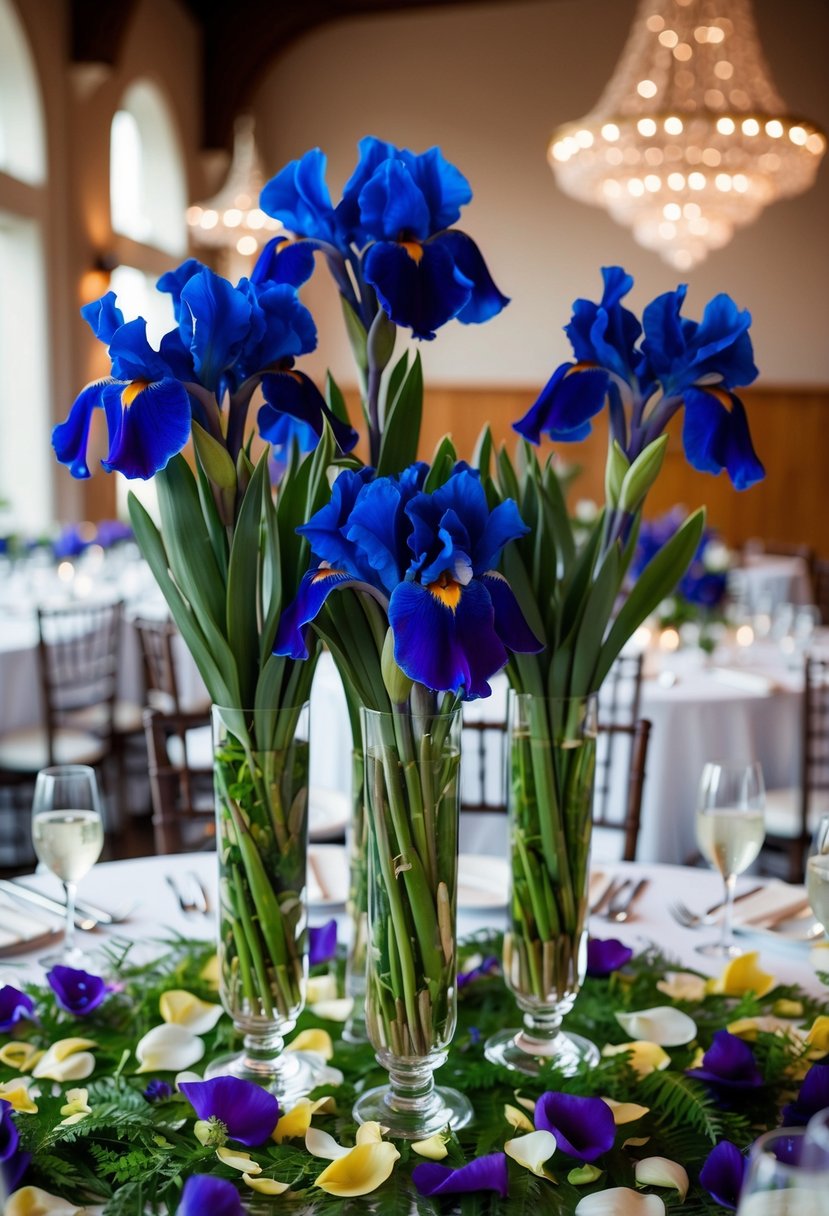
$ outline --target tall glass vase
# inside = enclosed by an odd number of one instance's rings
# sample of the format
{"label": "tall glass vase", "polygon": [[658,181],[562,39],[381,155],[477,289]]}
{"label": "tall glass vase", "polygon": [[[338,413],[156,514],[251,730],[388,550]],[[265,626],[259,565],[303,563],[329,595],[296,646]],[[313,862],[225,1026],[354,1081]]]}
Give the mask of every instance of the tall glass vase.
{"label": "tall glass vase", "polygon": [[588,887],[597,724],[597,698],[554,699],[511,693],[509,705],[509,828],[511,859],[511,885],[508,928],[504,940],[504,977],[523,1015],[523,1027],[500,1032],[486,1042],[486,1055],[492,1061],[529,1074],[537,1073],[544,1063],[553,1063],[567,1075],[582,1063],[599,1061],[599,1051],[590,1041],[561,1029],[563,1019],[571,1009],[584,979],[586,967]]}
{"label": "tall glass vase", "polygon": [[314,1084],[314,1060],[299,1053],[283,1053],[283,1039],[293,1028],[304,1003],[307,972],[307,929],[306,874],[308,818],[308,704],[297,707],[255,711],[218,707],[213,708],[214,775],[219,875],[218,941],[221,1001],[243,1041],[242,1051],[212,1061],[206,1076],[231,1074],[261,1083],[286,1102],[308,1093]]}
{"label": "tall glass vase", "polygon": [[473,1117],[469,1101],[455,1090],[435,1087],[433,1073],[445,1061],[456,1023],[456,919],[461,710],[447,715],[384,713],[362,709],[365,774],[365,809],[368,825],[368,948],[365,1001],[367,1032],[379,1062],[389,1073],[388,1084],[362,1094],[353,1110],[358,1123],[376,1119],[398,1137],[420,1139],[446,1126],[461,1127]]}
{"label": "tall glass vase", "polygon": [[349,892],[347,906],[351,927],[345,974],[345,993],[353,1002],[351,1011],[343,1029],[343,1038],[350,1043],[365,1043],[368,1039],[365,1017],[365,1004],[368,933],[368,827],[364,801],[364,763],[362,750],[356,747],[352,754],[352,815],[347,837],[349,864]]}

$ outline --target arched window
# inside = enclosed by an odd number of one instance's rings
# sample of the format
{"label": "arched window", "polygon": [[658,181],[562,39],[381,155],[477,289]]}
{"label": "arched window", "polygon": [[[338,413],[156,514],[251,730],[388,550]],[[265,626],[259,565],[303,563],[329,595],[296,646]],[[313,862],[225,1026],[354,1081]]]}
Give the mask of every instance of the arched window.
{"label": "arched window", "polygon": [[10,0],[0,0],[0,177],[15,179],[11,186],[0,179],[0,436],[0,532],[38,533],[49,524],[52,514],[53,463],[49,441],[49,351],[42,227],[45,212],[46,148],[41,92],[25,31]]}
{"label": "arched window", "polygon": [[151,247],[177,256],[185,254],[187,244],[185,213],[187,202],[186,185],[178,143],[166,105],[158,89],[149,81],[137,81],[127,89],[112,122],[110,142],[110,194],[112,227],[114,232]]}

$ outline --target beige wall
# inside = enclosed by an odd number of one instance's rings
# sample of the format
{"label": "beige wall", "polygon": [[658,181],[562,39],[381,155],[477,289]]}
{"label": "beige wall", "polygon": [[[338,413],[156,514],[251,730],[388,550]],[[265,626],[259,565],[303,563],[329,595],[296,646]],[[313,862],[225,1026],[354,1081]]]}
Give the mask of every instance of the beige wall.
{"label": "beige wall", "polygon": [[[423,351],[428,381],[437,384],[540,384],[569,351],[561,331],[575,297],[597,298],[600,265],[620,262],[636,276],[634,308],[675,285],[679,276],[598,209],[584,207],[558,192],[544,156],[555,125],[582,116],[593,106],[616,61],[634,12],[634,0],[516,0],[509,2],[344,19],[313,32],[286,50],[258,92],[256,107],[266,165],[277,166],[317,144],[329,154],[329,180],[337,197],[355,161],[357,139],[370,133],[419,150],[437,142],[469,178],[476,196],[460,223],[480,243],[498,284],[513,300],[500,318],[480,328],[449,324]],[[689,316],[698,316],[710,296],[725,289],[754,314],[754,338],[763,384],[829,385],[826,286],[829,269],[829,166],[823,165],[816,189],[796,200],[777,204],[722,251],[685,277],[690,284]],[[829,5],[823,0],[755,0],[760,33],[780,90],[789,105],[829,128],[829,73],[825,70],[829,36]],[[322,357],[346,383],[354,379],[335,299],[322,273],[308,296],[320,321]]]}

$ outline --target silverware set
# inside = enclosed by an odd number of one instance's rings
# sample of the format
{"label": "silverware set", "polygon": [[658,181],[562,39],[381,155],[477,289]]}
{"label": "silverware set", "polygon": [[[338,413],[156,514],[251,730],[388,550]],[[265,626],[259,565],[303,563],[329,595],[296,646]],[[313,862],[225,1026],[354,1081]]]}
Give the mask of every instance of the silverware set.
{"label": "silverware set", "polygon": [[212,909],[208,890],[196,872],[192,870],[184,873],[174,875],[170,873],[165,875],[165,880],[173,892],[179,904],[181,911],[187,915],[212,916]]}
{"label": "silverware set", "polygon": [[634,905],[650,883],[647,878],[617,878],[612,878],[600,896],[591,907],[590,914],[603,916],[607,920],[617,923],[623,923],[631,918]]}
{"label": "silverware set", "polygon": [[[30,887],[19,879],[1,879],[0,884],[0,892],[20,903],[36,907],[62,917],[66,915],[66,906],[63,900],[46,895]],[[133,900],[129,905],[114,911],[108,911],[85,901],[78,901],[75,908],[75,927],[88,931],[94,929],[101,925],[114,925],[127,920],[137,905]]]}

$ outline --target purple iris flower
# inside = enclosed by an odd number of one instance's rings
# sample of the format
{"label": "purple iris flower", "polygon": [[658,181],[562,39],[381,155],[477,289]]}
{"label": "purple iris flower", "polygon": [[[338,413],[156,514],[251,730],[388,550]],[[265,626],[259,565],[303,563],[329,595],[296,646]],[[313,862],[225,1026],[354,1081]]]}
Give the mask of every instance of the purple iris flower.
{"label": "purple iris flower", "polygon": [[829,1108],[829,1064],[820,1062],[812,1065],[804,1078],[796,1101],[788,1104],[782,1109],[781,1120],[783,1126],[805,1126],[814,1115],[823,1110]]}
{"label": "purple iris flower", "polygon": [[293,359],[286,359],[277,369],[264,376],[261,385],[265,403],[258,412],[257,422],[261,437],[278,449],[289,446],[292,439],[298,439],[301,451],[309,451],[316,447],[326,422],[330,425],[338,445],[343,452],[351,451],[360,438],[356,430],[334,414],[314,383],[307,375],[293,368]]}
{"label": "purple iris flower", "polygon": [[700,1184],[716,1202],[725,1207],[736,1210],[747,1168],[747,1159],[733,1143],[723,1140],[712,1149],[702,1167],[699,1177]]}
{"label": "purple iris flower", "polygon": [[[713,530],[705,528],[690,566],[677,586],[677,594],[690,603],[705,608],[716,608],[724,601],[727,591],[727,573],[723,571],[711,571],[706,568],[704,558],[706,548],[718,538]],[[633,576],[639,576],[649,563],[678,530],[685,520],[684,511],[675,509],[655,520],[643,520],[640,530],[631,569]]]}
{"label": "purple iris flower", "polygon": [[553,1135],[560,1150],[580,1160],[591,1162],[612,1148],[615,1138],[615,1124],[611,1108],[600,1098],[579,1096],[556,1092],[545,1092],[536,1102],[534,1120],[536,1129],[550,1131]]}
{"label": "purple iris flower", "polygon": [[216,1119],[225,1125],[229,1137],[247,1146],[259,1146],[271,1136],[279,1117],[279,1106],[276,1098],[255,1083],[230,1076],[222,1076],[206,1081],[182,1082],[179,1088],[193,1107],[200,1120]]}
{"label": "purple iris flower", "polygon": [[506,1155],[502,1153],[493,1153],[476,1159],[459,1168],[448,1167],[437,1163],[425,1162],[416,1165],[412,1172],[412,1178],[419,1193],[425,1196],[452,1194],[462,1194],[485,1190],[497,1191],[503,1199],[508,1195],[508,1175]]}
{"label": "purple iris flower", "polygon": [[104,549],[108,549],[119,543],[131,540],[135,537],[132,527],[128,524],[116,519],[98,521],[95,542]]}
{"label": "purple iris flower", "polygon": [[34,1004],[31,997],[10,985],[4,985],[0,990],[0,1033],[9,1033],[21,1019],[34,1019]]}
{"label": "purple iris flower", "polygon": [[335,956],[337,945],[337,920],[333,918],[318,928],[309,927],[309,964],[313,966],[328,962]]}
{"label": "purple iris flower", "polygon": [[166,1100],[172,1096],[172,1088],[166,1081],[157,1078],[150,1081],[144,1090],[143,1095],[146,1100],[151,1103],[161,1102]]}
{"label": "purple iris flower", "polygon": [[759,1070],[753,1051],[748,1043],[725,1030],[719,1030],[714,1034],[711,1045],[703,1056],[701,1067],[686,1071],[688,1075],[725,1089],[745,1089],[761,1087],[766,1083]]}
{"label": "purple iris flower", "polygon": [[5,1100],[0,1100],[0,1173],[7,1193],[13,1192],[19,1184],[29,1165],[31,1158],[30,1153],[19,1150],[19,1135],[11,1104]]}
{"label": "purple iris flower", "polygon": [[192,1175],[185,1183],[176,1216],[245,1216],[245,1210],[233,1183],[225,1179],[208,1175]]}
{"label": "purple iris flower", "polygon": [[47,980],[54,992],[59,1007],[77,1017],[86,1016],[96,1009],[104,1000],[109,990],[108,986],[102,978],[81,970],[62,965],[56,965],[47,974]]}
{"label": "purple iris flower", "polygon": [[495,956],[487,956],[480,964],[468,971],[458,973],[457,978],[457,988],[459,991],[474,981],[497,972],[500,966],[500,960]]}
{"label": "purple iris flower", "polygon": [[603,939],[589,938],[587,949],[587,975],[596,978],[602,978],[623,967],[633,957],[633,950],[625,945],[617,939]]}

